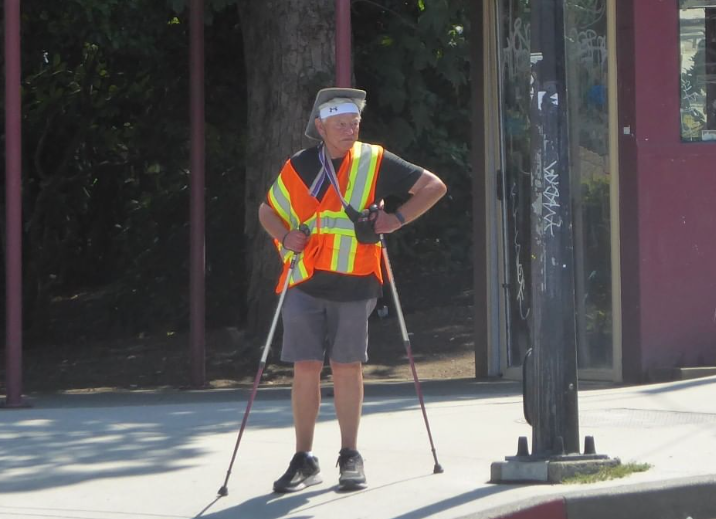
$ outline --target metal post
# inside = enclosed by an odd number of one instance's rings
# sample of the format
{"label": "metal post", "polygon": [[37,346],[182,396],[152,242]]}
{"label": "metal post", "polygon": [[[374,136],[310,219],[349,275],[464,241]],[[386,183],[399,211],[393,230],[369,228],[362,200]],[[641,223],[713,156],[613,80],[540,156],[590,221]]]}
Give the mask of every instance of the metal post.
{"label": "metal post", "polygon": [[566,65],[565,0],[543,0],[531,3],[531,129],[531,204],[532,348],[524,364],[525,390],[525,415],[532,427],[533,448],[530,455],[526,436],[518,438],[517,454],[491,465],[491,482],[524,481],[561,482],[568,475],[593,473],[602,468],[620,465],[619,459],[596,453],[593,438],[585,438],[585,452],[580,455],[579,444],[577,358],[575,315],[574,249],[571,203],[569,128]]}
{"label": "metal post", "polygon": [[[485,47],[484,43],[485,7],[485,0],[471,1],[469,14],[471,27],[470,35],[472,102],[472,120],[473,208],[473,272],[474,304],[473,309],[474,323],[474,337],[479,338],[487,337],[488,333],[488,273],[487,216],[485,202],[488,181],[485,174],[486,154],[486,138],[485,81]],[[475,378],[484,377],[489,373],[487,347],[484,340],[475,340]]]}
{"label": "metal post", "polygon": [[335,50],[336,72],[336,86],[346,88],[351,86],[351,70],[352,66],[351,59],[351,23],[350,0],[336,0],[336,33]]}
{"label": "metal post", "polygon": [[6,335],[6,399],[3,406],[10,408],[23,407],[22,392],[22,253],[21,174],[22,170],[21,153],[21,87],[20,0],[4,0],[5,31],[4,45],[5,51],[5,109],[6,173]]}
{"label": "metal post", "polygon": [[579,452],[578,402],[574,286],[574,253],[570,190],[568,112],[566,74],[564,0],[532,2],[532,130],[532,282],[534,386],[533,447],[532,456],[541,457]]}
{"label": "metal post", "polygon": [[205,383],[205,206],[204,201],[205,175],[204,52],[204,0],[191,0],[190,7],[190,122],[191,126],[190,189],[190,315],[191,385],[196,388],[203,387]]}

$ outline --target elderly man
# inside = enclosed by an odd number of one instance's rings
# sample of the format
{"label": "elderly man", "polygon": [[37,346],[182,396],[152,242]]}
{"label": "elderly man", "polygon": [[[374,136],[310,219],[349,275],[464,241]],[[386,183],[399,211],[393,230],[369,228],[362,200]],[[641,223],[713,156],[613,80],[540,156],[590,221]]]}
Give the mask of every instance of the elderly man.
{"label": "elderly man", "polygon": [[[259,210],[260,223],[274,240],[284,261],[284,269],[277,287],[278,292],[289,274],[288,260],[294,253],[301,256],[292,272],[282,311],[284,333],[280,360],[293,363],[292,404],[296,444],[295,453],[285,474],[274,483],[274,492],[293,492],[322,482],[318,459],[313,453],[314,431],[320,404],[320,377],[326,354],[330,359],[334,389],[334,404],[341,435],[339,490],[365,489],[366,480],[362,458],[358,450],[358,433],[363,401],[362,364],[367,361],[368,319],[381,294],[382,280],[378,234],[391,233],[421,216],[446,193],[446,186],[436,175],[404,160],[378,146],[358,141],[362,111],[365,105],[366,91],[344,88],[327,88],[318,92],[306,131],[306,136],[322,142],[316,146],[299,151],[286,162]],[[389,196],[396,196],[405,202],[393,213],[383,212],[382,201]],[[298,229],[301,224],[311,229],[310,236]],[[371,206],[382,207],[377,211],[365,211]]]}

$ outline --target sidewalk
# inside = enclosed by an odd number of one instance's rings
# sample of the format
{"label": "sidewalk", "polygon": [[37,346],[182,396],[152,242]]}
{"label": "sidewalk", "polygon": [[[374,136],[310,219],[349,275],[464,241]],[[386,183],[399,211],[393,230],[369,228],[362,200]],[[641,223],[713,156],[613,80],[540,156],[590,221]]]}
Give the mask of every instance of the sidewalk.
{"label": "sidewalk", "polygon": [[294,450],[289,393],[285,388],[260,387],[235,463],[227,498],[215,498],[224,480],[249,391],[231,390],[40,395],[32,399],[33,409],[0,411],[0,519],[50,518],[93,519],[235,519],[359,519],[476,518],[593,519],[715,519],[716,514],[716,377],[672,383],[618,388],[583,383],[580,393],[580,436],[594,435],[597,452],[629,462],[650,463],[654,468],[625,479],[589,485],[489,485],[490,464],[516,452],[518,436],[532,437],[522,415],[521,385],[515,382],[462,380],[422,382],[429,420],[443,474],[431,474],[434,464],[424,424],[412,383],[368,384],[359,446],[365,459],[369,489],[354,493],[336,493],[339,438],[328,387],[324,392],[314,451],[321,461],[324,483],[291,495],[272,494],[271,482],[283,473]]}

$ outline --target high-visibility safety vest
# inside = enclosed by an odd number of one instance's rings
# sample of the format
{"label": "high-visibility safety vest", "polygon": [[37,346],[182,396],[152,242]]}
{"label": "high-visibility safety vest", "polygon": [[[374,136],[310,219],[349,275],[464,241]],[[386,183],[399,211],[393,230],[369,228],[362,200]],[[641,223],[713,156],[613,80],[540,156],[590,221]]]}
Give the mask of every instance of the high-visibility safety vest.
{"label": "high-visibility safety vest", "polygon": [[[382,275],[380,266],[381,250],[380,242],[373,244],[364,244],[357,241],[353,223],[348,217],[334,188],[329,186],[321,202],[310,195],[309,190],[288,160],[285,164],[278,178],[271,187],[268,196],[268,203],[283,221],[288,230],[297,230],[300,224],[306,224],[312,233],[293,271],[289,287],[310,279],[316,269],[348,275],[366,275],[375,274],[382,284]],[[346,156],[336,174],[341,193],[348,204],[358,211],[365,209],[374,201],[376,184],[383,153],[382,146],[356,142]],[[284,248],[278,240],[274,241],[285,265],[275,291],[280,292],[288,274],[290,261],[294,253]]]}

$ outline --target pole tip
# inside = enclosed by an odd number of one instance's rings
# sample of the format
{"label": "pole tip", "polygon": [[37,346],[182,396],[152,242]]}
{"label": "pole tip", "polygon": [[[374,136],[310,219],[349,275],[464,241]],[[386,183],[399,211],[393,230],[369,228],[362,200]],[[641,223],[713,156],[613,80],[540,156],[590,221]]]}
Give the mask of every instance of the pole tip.
{"label": "pole tip", "polygon": [[444,471],[443,467],[438,463],[436,463],[434,467],[434,471],[433,472],[434,474],[443,473]]}
{"label": "pole tip", "polygon": [[220,497],[224,497],[228,495],[228,490],[227,486],[223,486],[219,489],[218,494]]}

